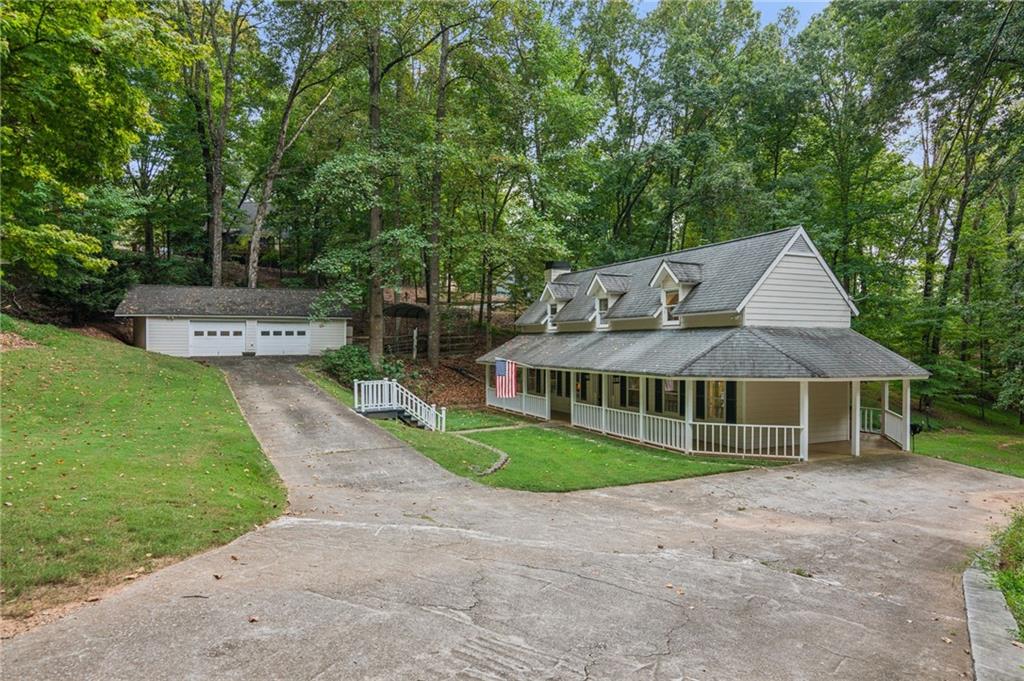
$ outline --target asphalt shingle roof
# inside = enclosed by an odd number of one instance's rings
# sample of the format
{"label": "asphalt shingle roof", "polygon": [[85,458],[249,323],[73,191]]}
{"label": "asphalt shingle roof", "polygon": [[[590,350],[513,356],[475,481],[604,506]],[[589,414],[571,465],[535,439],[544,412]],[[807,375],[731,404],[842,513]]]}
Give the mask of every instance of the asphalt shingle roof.
{"label": "asphalt shingle roof", "polygon": [[[661,307],[660,291],[647,285],[663,261],[668,261],[675,275],[677,266],[685,281],[689,281],[696,275],[700,281],[677,307],[676,314],[685,314],[734,311],[762,276],[799,227],[794,227],[728,241],[560,275],[556,281],[560,284],[577,284],[576,293],[555,318],[557,322],[585,321],[594,310],[593,300],[585,291],[595,275],[600,275],[603,283],[612,278],[605,275],[628,275],[629,286],[609,311],[608,319],[640,318],[653,316]],[[543,306],[537,307],[535,302],[517,321],[518,325],[539,324],[545,316]]]}
{"label": "asphalt shingle roof", "polygon": [[[137,285],[130,289],[115,311],[115,316],[219,316],[242,317],[309,317],[311,305],[324,291],[313,289],[296,289],[238,288],[191,286]],[[325,316],[344,318],[351,317],[351,311],[339,305]]]}
{"label": "asphalt shingle roof", "polygon": [[520,335],[479,358],[478,362],[488,363],[500,358],[535,367],[582,370],[675,377],[763,378],[873,378],[928,377],[926,370],[849,328],[724,327],[701,329],[532,334]]}
{"label": "asphalt shingle roof", "polygon": [[568,300],[572,298],[576,295],[579,286],[575,284],[565,283],[556,281],[548,284],[548,288],[555,297],[556,300]]}
{"label": "asphalt shingle roof", "polygon": [[630,289],[631,285],[631,275],[625,274],[600,273],[594,276],[599,280],[601,284],[608,293],[619,294],[624,293]]}
{"label": "asphalt shingle roof", "polygon": [[691,283],[695,284],[702,282],[702,267],[700,264],[680,261],[667,260],[666,265],[680,283]]}

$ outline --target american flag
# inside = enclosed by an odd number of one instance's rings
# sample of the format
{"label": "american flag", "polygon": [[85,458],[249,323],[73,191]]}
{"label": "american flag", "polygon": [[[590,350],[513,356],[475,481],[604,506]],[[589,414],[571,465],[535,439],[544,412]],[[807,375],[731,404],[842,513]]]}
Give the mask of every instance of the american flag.
{"label": "american flag", "polygon": [[495,364],[496,386],[496,396],[499,398],[515,398],[517,389],[517,366],[513,361],[501,359],[497,359]]}

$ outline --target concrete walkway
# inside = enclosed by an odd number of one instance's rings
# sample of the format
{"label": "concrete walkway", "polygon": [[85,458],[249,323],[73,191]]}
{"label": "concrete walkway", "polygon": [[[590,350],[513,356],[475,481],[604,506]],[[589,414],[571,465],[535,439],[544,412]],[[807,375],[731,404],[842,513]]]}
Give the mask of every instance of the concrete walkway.
{"label": "concrete walkway", "polygon": [[2,649],[5,679],[621,679],[959,679],[971,672],[959,574],[972,550],[985,544],[1005,509],[1024,500],[1024,487],[1018,479],[915,456],[893,455],[750,471],[679,481],[556,495],[494,490],[450,474],[326,396],[282,360],[234,360],[223,363],[247,418],[290,489],[291,514],[228,545],[160,571],[71,616],[7,641]]}

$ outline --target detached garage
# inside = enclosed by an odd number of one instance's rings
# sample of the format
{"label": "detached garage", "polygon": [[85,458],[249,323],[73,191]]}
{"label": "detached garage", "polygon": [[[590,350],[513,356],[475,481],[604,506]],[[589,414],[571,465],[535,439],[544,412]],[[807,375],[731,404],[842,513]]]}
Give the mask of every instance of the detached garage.
{"label": "detached garage", "polygon": [[260,355],[304,355],[317,354],[346,344],[350,312],[343,308],[332,309],[326,317],[311,320],[311,306],[323,291],[311,289],[264,289],[139,285],[130,289],[114,315],[134,319],[134,345],[154,352],[185,357]]}

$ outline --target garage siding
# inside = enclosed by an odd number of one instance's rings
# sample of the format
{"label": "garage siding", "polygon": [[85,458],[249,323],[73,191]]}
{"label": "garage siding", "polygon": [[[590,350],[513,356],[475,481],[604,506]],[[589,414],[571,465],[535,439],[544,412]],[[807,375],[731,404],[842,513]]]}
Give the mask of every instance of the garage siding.
{"label": "garage siding", "polygon": [[144,325],[146,329],[146,350],[186,358],[189,354],[189,321],[185,319],[175,319],[155,317],[149,317]]}
{"label": "garage siding", "polygon": [[310,322],[310,354],[317,355],[329,349],[334,349],[345,345],[347,323],[344,319],[335,321]]}

